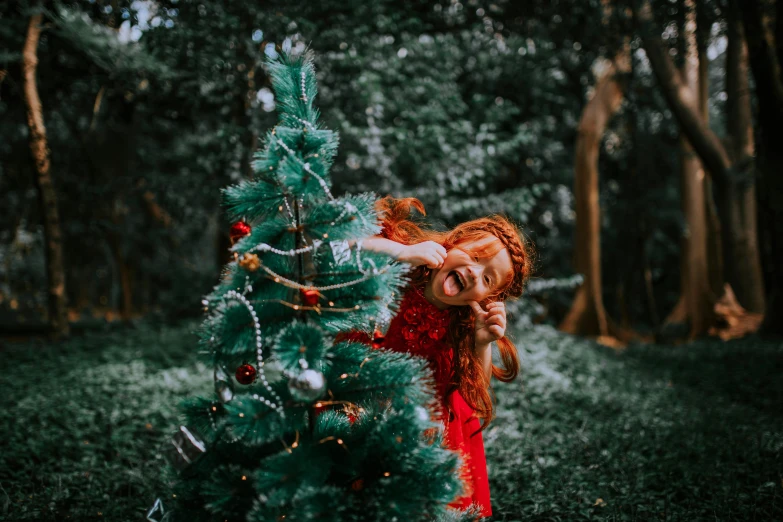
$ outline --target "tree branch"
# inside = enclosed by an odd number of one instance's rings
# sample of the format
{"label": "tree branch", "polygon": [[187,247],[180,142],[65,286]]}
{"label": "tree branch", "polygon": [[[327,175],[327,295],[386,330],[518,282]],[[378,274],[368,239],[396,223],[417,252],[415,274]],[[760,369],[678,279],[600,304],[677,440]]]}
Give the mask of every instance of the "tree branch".
{"label": "tree branch", "polygon": [[655,34],[651,9],[648,0],[644,0],[640,9],[634,11],[634,20],[640,32],[645,50],[654,73],[660,85],[663,94],[681,129],[709,172],[727,183],[732,183],[732,165],[729,157],[721,142],[700,116],[697,98],[697,94],[690,89],[678,72],[659,35]]}

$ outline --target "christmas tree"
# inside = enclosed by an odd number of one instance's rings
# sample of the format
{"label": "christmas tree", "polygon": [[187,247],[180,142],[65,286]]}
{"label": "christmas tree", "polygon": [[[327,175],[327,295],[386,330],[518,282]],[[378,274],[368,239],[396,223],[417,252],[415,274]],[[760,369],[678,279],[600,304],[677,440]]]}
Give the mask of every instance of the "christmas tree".
{"label": "christmas tree", "polygon": [[322,127],[313,104],[317,90],[311,53],[299,55],[284,54],[268,60],[279,113],[279,124],[266,135],[265,148],[254,156],[254,177],[224,190],[225,207],[234,224],[231,230],[235,260],[227,265],[219,283],[203,302],[207,316],[201,330],[201,352],[214,370],[214,395],[189,399],[184,406],[186,420],[172,440],[170,449],[177,472],[172,475],[172,490],[149,511],[148,520],[324,521],[457,519],[462,516],[446,507],[460,492],[457,455],[442,447],[437,423],[430,418],[434,399],[429,371],[423,360],[353,342],[334,342],[338,333],[356,330],[378,338],[393,314],[408,267],[382,254],[361,250],[361,239],[380,232],[373,194],[333,196],[328,173],[339,143],[336,133]]}

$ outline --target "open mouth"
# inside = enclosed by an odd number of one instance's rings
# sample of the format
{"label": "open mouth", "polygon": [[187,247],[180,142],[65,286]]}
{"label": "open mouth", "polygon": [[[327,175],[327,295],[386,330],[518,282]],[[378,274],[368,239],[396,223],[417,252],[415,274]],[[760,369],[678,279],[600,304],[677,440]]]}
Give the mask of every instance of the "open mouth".
{"label": "open mouth", "polygon": [[466,283],[463,277],[460,273],[455,270],[451,270],[448,274],[444,281],[443,288],[444,293],[448,296],[452,296],[456,295],[460,292],[465,289]]}

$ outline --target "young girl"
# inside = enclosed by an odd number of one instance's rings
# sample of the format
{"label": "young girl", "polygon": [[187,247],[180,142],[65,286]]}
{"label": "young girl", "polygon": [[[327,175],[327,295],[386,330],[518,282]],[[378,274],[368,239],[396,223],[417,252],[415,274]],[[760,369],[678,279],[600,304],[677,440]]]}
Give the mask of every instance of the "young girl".
{"label": "young girl", "polygon": [[[491,216],[463,223],[449,231],[441,232],[423,228],[411,220],[411,206],[425,215],[423,205],[416,198],[394,199],[387,197],[379,202],[383,226],[382,235],[364,240],[363,248],[388,253],[398,260],[412,265],[411,282],[383,340],[383,348],[425,357],[430,362],[445,425],[444,442],[447,447],[460,453],[464,463],[462,475],[465,494],[451,505],[463,509],[475,503],[483,516],[491,516],[491,509],[482,431],[494,417],[493,403],[488,389],[492,375],[507,383],[517,377],[519,364],[515,346],[505,337],[506,319],[504,299],[520,297],[532,267],[531,252],[518,229],[502,216]],[[493,366],[491,356],[491,345],[494,341],[498,346],[503,367]],[[348,338],[369,342],[363,334],[351,334]]]}

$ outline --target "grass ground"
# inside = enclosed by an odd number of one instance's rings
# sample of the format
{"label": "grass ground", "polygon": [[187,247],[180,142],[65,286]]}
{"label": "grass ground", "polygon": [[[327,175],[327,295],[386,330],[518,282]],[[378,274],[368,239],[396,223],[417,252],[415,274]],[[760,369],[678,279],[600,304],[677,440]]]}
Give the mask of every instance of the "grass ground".
{"label": "grass ground", "polygon": [[[750,339],[726,343],[702,342],[684,346],[633,346],[622,353],[540,327],[516,335],[524,365],[523,378],[512,384],[498,386],[498,418],[485,432],[495,519],[508,521],[581,520],[760,520],[783,520],[783,344]],[[0,411],[0,520],[139,521],[162,487],[160,469],[164,464],[158,450],[167,441],[178,420],[176,406],[180,399],[210,388],[210,371],[196,363],[194,322],[174,327],[147,326],[106,333],[92,333],[60,344],[14,343],[2,348],[3,372],[0,379],[5,405]]]}

